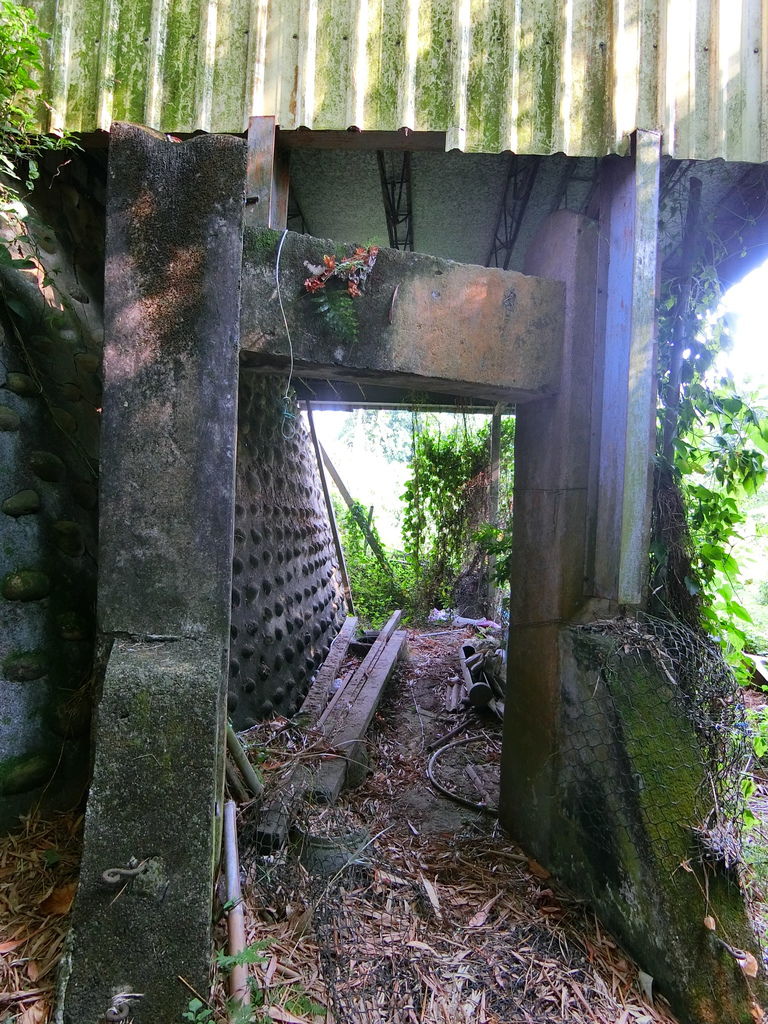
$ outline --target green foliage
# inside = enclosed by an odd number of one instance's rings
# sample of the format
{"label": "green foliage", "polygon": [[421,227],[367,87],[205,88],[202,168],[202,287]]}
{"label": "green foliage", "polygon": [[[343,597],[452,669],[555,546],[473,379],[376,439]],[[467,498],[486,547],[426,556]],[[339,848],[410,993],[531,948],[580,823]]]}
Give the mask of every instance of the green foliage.
{"label": "green foliage", "polygon": [[[361,523],[367,523],[366,509],[357,501],[351,510],[345,507],[343,511],[337,506],[336,512],[356,613],[362,621],[374,627],[383,624],[395,608],[403,608],[406,612],[410,611],[410,595],[413,587],[413,572],[407,560],[396,553],[388,552],[389,572],[378,560],[368,545]],[[381,542],[373,520],[370,527],[375,538]]]}
{"label": "green foliage", "polygon": [[228,971],[235,967],[253,964],[264,965],[269,959],[265,952],[273,942],[268,939],[253,942],[238,954],[230,955],[220,950],[216,952],[216,964],[220,969]]}
{"label": "green foliage", "polygon": [[723,638],[734,653],[742,650],[745,639],[744,624],[750,623],[752,618],[736,597],[739,568],[731,548],[745,517],[740,504],[746,495],[755,492],[765,479],[764,454],[768,448],[766,425],[757,410],[727,387],[710,388],[693,381],[680,409],[680,431],[675,441],[675,466],[680,475],[693,545],[692,572],[687,585],[692,592],[702,595],[699,604],[703,626],[712,634]]}
{"label": "green foliage", "polygon": [[[414,432],[412,471],[403,496],[404,502],[403,538],[406,554],[416,570],[418,585],[417,604],[424,609],[450,606],[453,588],[460,573],[467,566],[476,533],[488,518],[487,498],[489,481],[490,424],[473,431],[465,419],[446,431],[428,425]],[[508,508],[511,500],[514,428],[514,419],[502,419],[500,505]],[[486,531],[483,535],[485,542],[503,547],[507,526],[504,521],[501,537],[492,538]]]}
{"label": "green foliage", "polygon": [[346,290],[327,286],[321,291],[317,292],[311,296],[311,301],[317,313],[323,320],[328,330],[334,334],[342,341],[350,343],[357,341],[359,330],[359,323],[356,309],[354,308],[352,299]]}
{"label": "green foliage", "polygon": [[210,1024],[213,1020],[214,1012],[212,1008],[206,1005],[198,998],[193,998],[189,1002],[187,1010],[182,1013],[182,1019],[193,1024]]}
{"label": "green foliage", "polygon": [[26,212],[21,202],[20,189],[31,190],[38,173],[37,160],[42,153],[71,143],[69,137],[54,138],[37,134],[35,110],[39,101],[35,95],[40,89],[37,78],[43,69],[41,48],[48,36],[38,28],[34,11],[11,0],[0,0],[0,172],[19,183],[11,187],[0,182],[0,218],[12,215],[23,217]]}
{"label": "green foliage", "polygon": [[494,526],[489,523],[483,524],[479,530],[474,533],[473,538],[484,552],[495,559],[494,569],[492,577],[495,585],[500,588],[508,587],[511,577],[512,542],[513,542],[511,516],[509,516],[503,526]]}
{"label": "green foliage", "polygon": [[[387,419],[385,439],[392,459],[397,461],[412,448],[411,475],[405,486],[403,520],[404,551],[386,551],[387,565],[383,565],[369,546],[365,534],[368,512],[359,502],[350,510],[337,504],[336,511],[356,612],[364,621],[376,627],[387,619],[395,606],[403,609],[406,618],[422,620],[433,606],[450,606],[457,577],[470,562],[479,563],[487,551],[497,556],[496,576],[506,584],[511,540],[508,515],[502,515],[501,527],[495,530],[487,524],[490,441],[490,426],[487,421],[480,428],[471,425],[467,417],[450,417],[451,425],[446,429],[447,416],[408,414],[407,435],[403,416],[396,424]],[[514,419],[502,419],[500,501],[502,510],[511,506]],[[361,416],[355,421],[355,431],[379,433],[380,416]],[[374,523],[371,528],[376,540],[382,544]]]}
{"label": "green foliage", "polygon": [[407,410],[364,409],[360,408],[348,415],[345,425],[338,438],[351,448],[363,438],[368,449],[382,453],[389,462],[405,463],[410,462],[412,455],[412,413]]}
{"label": "green foliage", "polygon": [[768,450],[768,431],[763,413],[736,391],[728,377],[714,378],[713,365],[718,353],[731,345],[727,318],[715,314],[722,298],[716,263],[722,246],[702,229],[690,280],[670,279],[665,282],[659,309],[659,423],[651,564],[652,601],[658,609],[718,638],[735,668],[739,671],[750,615],[737,598],[739,568],[732,549],[745,518],[742,508],[745,497],[759,488],[766,478],[765,454]]}

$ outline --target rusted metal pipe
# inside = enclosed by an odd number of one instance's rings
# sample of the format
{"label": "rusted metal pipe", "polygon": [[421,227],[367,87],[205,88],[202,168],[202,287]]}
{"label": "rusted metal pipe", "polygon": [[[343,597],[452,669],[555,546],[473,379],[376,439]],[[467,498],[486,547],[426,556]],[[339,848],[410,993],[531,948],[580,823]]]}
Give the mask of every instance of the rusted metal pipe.
{"label": "rusted metal pipe", "polygon": [[[225,803],[224,812],[224,837],[225,871],[227,901],[228,939],[228,952],[230,956],[236,956],[245,950],[245,925],[240,880],[236,822],[236,803],[230,800]],[[236,965],[231,970],[229,982],[230,994],[233,1005],[231,1020],[235,1020],[241,1007],[250,1007],[250,994],[247,965]]]}

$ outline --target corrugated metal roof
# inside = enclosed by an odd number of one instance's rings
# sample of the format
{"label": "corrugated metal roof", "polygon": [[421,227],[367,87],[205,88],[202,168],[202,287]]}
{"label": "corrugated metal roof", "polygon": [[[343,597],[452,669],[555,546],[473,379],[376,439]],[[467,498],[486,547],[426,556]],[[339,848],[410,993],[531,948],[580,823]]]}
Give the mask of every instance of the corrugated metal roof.
{"label": "corrugated metal roof", "polygon": [[402,127],[447,132],[447,147],[475,151],[599,156],[622,148],[624,137],[636,127],[664,129],[665,151],[679,158],[761,161],[768,159],[767,101],[768,0],[29,0],[52,38],[47,87],[54,108],[45,127],[85,131],[108,128],[112,120],[130,120],[168,131],[242,132],[250,114],[275,114],[282,128],[397,130]]}

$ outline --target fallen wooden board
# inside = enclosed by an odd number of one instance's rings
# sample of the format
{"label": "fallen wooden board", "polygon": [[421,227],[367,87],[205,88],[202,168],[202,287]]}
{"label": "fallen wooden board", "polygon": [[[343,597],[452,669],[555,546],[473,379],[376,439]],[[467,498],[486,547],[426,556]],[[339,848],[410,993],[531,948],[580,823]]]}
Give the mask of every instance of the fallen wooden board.
{"label": "fallen wooden board", "polygon": [[332,686],[338,675],[349,646],[354,636],[358,620],[355,616],[348,616],[334,640],[329,653],[316,675],[297,714],[306,726],[314,726],[322,714],[331,698]]}
{"label": "fallen wooden board", "polygon": [[281,848],[286,840],[291,823],[306,795],[312,788],[314,772],[304,765],[298,765],[291,773],[287,780],[262,805],[259,814],[256,842],[257,849],[260,854],[269,854]]}
{"label": "fallen wooden board", "polygon": [[344,785],[356,786],[362,782],[367,772],[368,764],[366,752],[365,737],[382,695],[406,644],[408,634],[404,631],[396,631],[391,636],[372,669],[356,688],[354,701],[337,705],[336,713],[326,721],[326,733],[330,744],[340,755],[323,763],[313,783],[313,794],[316,799],[326,803],[334,803]]}
{"label": "fallen wooden board", "polygon": [[396,610],[381,630],[369,653],[353,674],[335,694],[318,720],[318,724],[323,730],[327,734],[324,724],[329,717],[336,714],[339,707],[349,707],[356,699],[358,693],[364,684],[369,674],[373,671],[389,640],[399,624],[402,614],[401,610]]}
{"label": "fallen wooden board", "polygon": [[[314,790],[316,773],[302,764],[294,770],[276,793],[270,795],[262,806],[257,834],[257,847],[263,853],[274,851],[282,846],[287,836],[290,824],[302,800]],[[335,708],[347,709],[356,692],[360,689],[378,662],[402,615],[401,611],[396,611],[381,631],[370,652],[344,686],[340,688],[314,724],[327,736],[325,723],[330,720],[332,724],[336,719],[331,716]]]}

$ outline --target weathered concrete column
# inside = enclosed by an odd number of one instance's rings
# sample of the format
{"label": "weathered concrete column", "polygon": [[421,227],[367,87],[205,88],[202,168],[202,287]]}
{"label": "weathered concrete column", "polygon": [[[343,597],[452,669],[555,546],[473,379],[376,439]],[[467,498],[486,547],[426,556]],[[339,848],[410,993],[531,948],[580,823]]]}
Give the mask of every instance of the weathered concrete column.
{"label": "weathered concrete column", "polygon": [[[178,1021],[191,996],[178,977],[202,992],[208,985],[213,871],[217,855],[223,772],[223,737],[232,563],[240,273],[245,175],[245,143],[233,138],[208,135],[180,145],[132,125],[115,125],[111,137],[107,229],[99,615],[100,629],[112,644],[96,720],[94,773],[87,810],[84,854],[62,1018],[65,1024],[97,1024],[121,993],[143,994],[131,1002],[129,1017],[137,1024]],[[144,870],[108,885],[104,871],[128,867],[133,857]]]}
{"label": "weathered concrete column", "polygon": [[601,171],[600,202],[600,264],[601,268],[597,358],[595,364],[593,426],[595,436],[590,474],[590,536],[585,594],[618,605],[639,606],[643,600],[648,573],[656,398],[656,314],[660,136],[657,132],[637,131],[633,137],[631,158],[606,158]]}
{"label": "weathered concrete column", "polygon": [[517,406],[515,449],[514,538],[510,618],[509,675],[502,769],[502,820],[512,835],[545,861],[553,795],[559,691],[558,633],[561,625],[575,615],[582,602],[586,543],[597,264],[598,230],[595,222],[567,210],[552,214],[530,246],[525,272],[565,282],[565,323],[562,370],[557,395]]}
{"label": "weathered concrete column", "polygon": [[560,628],[573,619],[613,613],[622,605],[640,605],[646,577],[650,529],[655,380],[655,306],[659,152],[659,133],[636,132],[631,158],[608,158],[601,174],[600,225],[565,212],[552,215],[530,247],[525,272],[566,282],[566,326],[559,394],[518,406],[509,676],[502,779],[502,818],[512,834],[545,862],[549,859],[549,831],[553,821],[560,720]]}

